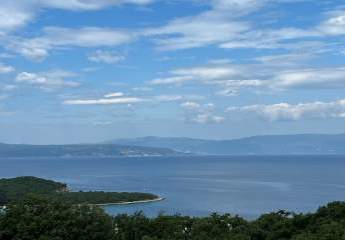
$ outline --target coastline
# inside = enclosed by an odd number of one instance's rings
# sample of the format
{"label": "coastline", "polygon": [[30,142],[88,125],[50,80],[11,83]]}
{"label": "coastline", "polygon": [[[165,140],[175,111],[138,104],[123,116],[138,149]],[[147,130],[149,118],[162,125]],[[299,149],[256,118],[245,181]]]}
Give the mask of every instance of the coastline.
{"label": "coastline", "polygon": [[[163,201],[167,198],[162,197],[158,197],[158,198],[147,200],[134,201],[128,202],[111,203],[95,204],[88,204],[86,205],[93,206],[98,206],[102,207],[116,205],[130,205],[143,203],[147,203]],[[1,208],[6,207],[6,205],[2,206],[0,206],[0,211],[1,209]]]}
{"label": "coastline", "polygon": [[95,204],[87,204],[89,205],[105,207],[105,206],[120,205],[130,205],[143,203],[147,203],[163,201],[167,198],[162,197],[158,197],[158,198],[147,200],[132,201],[128,202],[111,203]]}

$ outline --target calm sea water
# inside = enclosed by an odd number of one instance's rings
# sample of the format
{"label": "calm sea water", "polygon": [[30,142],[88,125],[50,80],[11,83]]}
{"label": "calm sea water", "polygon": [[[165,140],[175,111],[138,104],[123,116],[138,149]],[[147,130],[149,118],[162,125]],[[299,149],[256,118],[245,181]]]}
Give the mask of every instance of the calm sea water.
{"label": "calm sea water", "polygon": [[283,209],[299,212],[315,211],[319,206],[328,202],[338,200],[345,201],[345,156],[235,156],[209,157],[211,156],[197,157],[111,158],[78,158],[0,159],[0,177],[11,177],[29,175],[51,179],[68,183],[75,190],[135,191],[154,193],[167,198],[165,201],[153,203],[124,206],[112,206],[106,207],[106,211],[111,214],[126,213],[133,213],[140,210],[152,217],[162,212],[169,214],[180,213],[184,215],[204,216],[213,212],[238,214],[248,218],[254,218],[263,213]]}

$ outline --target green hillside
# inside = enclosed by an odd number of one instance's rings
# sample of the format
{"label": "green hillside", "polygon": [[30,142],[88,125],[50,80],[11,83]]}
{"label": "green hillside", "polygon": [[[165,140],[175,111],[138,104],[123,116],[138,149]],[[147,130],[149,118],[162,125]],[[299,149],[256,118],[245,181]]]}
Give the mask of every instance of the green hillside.
{"label": "green hillside", "polygon": [[70,203],[71,204],[113,204],[127,202],[154,200],[158,198],[156,195],[148,193],[141,193],[133,192],[134,193],[121,192],[69,192],[66,184],[34,177],[16,177],[18,178],[4,179],[0,179],[0,205],[5,205],[9,203],[15,203],[20,201],[29,196],[33,196],[42,197],[46,199]]}

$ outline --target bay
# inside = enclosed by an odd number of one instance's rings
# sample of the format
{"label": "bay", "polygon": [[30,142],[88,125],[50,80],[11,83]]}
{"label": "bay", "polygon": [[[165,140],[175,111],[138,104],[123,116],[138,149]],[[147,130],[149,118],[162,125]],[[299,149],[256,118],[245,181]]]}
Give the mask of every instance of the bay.
{"label": "bay", "polygon": [[179,213],[183,215],[200,216],[206,216],[213,212],[237,214],[250,219],[255,218],[261,214],[282,209],[297,212],[306,212],[315,211],[319,206],[332,201],[345,201],[345,156],[190,156],[186,157],[147,157],[101,158],[96,157],[80,158],[0,158],[0,177],[4,178],[20,176],[33,176],[51,179],[64,182],[71,186],[73,190],[132,191],[153,193],[166,198],[164,201],[151,203],[117,206],[108,206],[104,209],[110,214],[131,213],[142,211],[149,216],[155,216],[160,213],[171,214]]}

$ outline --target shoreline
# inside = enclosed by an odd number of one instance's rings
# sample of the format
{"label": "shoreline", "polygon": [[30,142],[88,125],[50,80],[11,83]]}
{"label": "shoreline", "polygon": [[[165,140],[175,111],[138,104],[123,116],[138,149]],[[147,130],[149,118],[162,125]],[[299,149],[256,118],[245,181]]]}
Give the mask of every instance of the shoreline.
{"label": "shoreline", "polygon": [[[111,203],[94,204],[87,204],[85,205],[94,206],[98,206],[103,207],[115,205],[131,205],[143,203],[147,203],[163,201],[167,198],[162,197],[158,197],[158,198],[147,200],[132,201],[128,202]],[[6,205],[2,206],[0,206],[0,211],[1,209],[1,208],[6,207]],[[78,205],[83,205],[81,204],[75,204]]]}
{"label": "shoreline", "polygon": [[89,204],[87,205],[99,206],[103,207],[115,205],[131,205],[143,203],[148,203],[164,201],[167,198],[162,197],[158,197],[158,198],[147,200],[132,201],[128,202],[111,203],[94,204]]}

